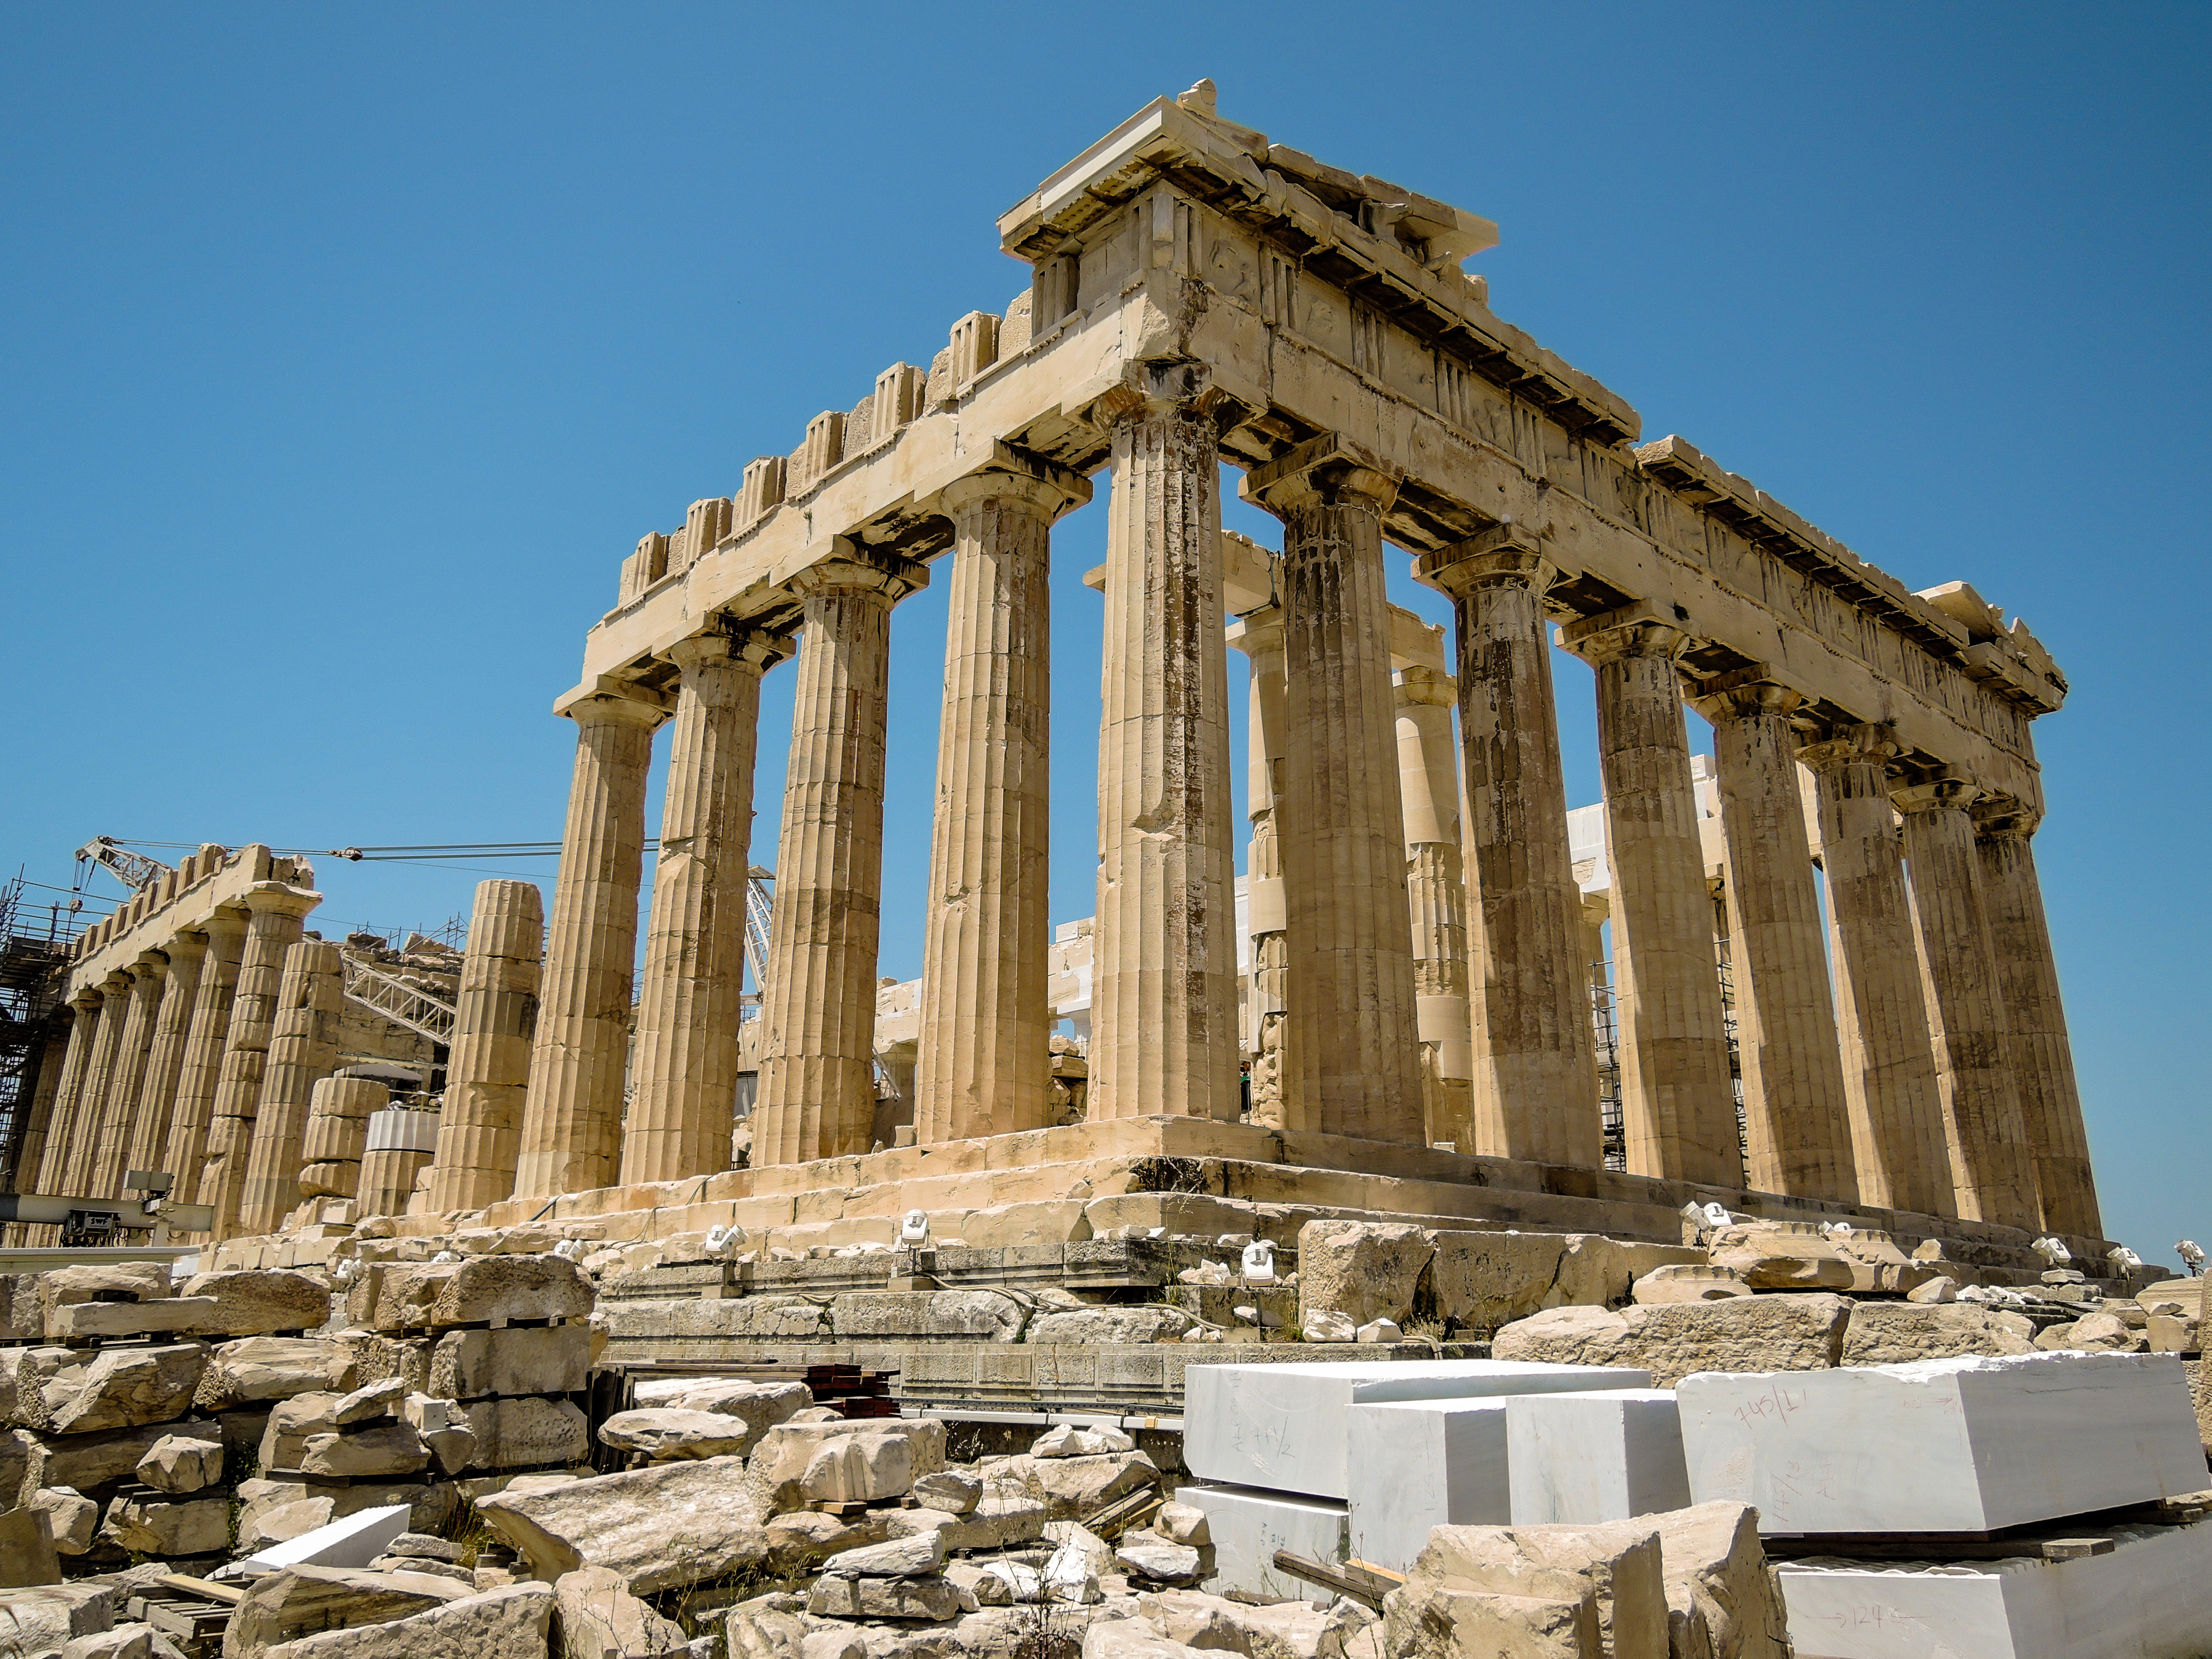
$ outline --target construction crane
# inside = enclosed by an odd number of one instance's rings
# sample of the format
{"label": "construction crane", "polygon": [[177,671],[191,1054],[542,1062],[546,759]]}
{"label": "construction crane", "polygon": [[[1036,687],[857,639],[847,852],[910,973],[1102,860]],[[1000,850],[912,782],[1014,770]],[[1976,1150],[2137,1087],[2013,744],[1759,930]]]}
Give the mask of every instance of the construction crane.
{"label": "construction crane", "polygon": [[135,893],[155,885],[162,877],[173,872],[174,867],[150,856],[125,848],[113,838],[101,835],[78,848],[74,857],[80,866],[91,864],[106,868]]}

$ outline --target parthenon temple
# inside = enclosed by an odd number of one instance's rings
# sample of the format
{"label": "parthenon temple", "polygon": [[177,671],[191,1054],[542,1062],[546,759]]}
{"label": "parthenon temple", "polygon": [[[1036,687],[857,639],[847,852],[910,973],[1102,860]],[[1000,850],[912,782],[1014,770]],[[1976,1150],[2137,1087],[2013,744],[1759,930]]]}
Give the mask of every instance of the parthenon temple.
{"label": "parthenon temple", "polygon": [[[80,942],[21,1156],[43,1189],[117,1193],[129,1170],[163,1169],[231,1241],[296,1229],[339,1195],[406,1230],[651,1212],[654,1234],[724,1224],[814,1243],[884,1242],[918,1208],[947,1237],[1060,1242],[1185,1200],[1313,1215],[1559,1227],[1674,1241],[1683,1204],[2014,1246],[2045,1233],[2101,1258],[2102,1227],[2032,843],[2045,807],[2030,726],[2064,701],[2066,679],[2033,635],[1959,580],[1911,589],[1675,435],[1647,440],[1635,409],[1499,318],[1463,262],[1498,240],[1490,222],[1382,179],[1345,172],[1221,117],[1205,83],[1135,113],[1005,213],[998,237],[1030,279],[1004,310],[962,315],[933,356],[839,390],[787,455],[764,456],[622,560],[557,713],[575,726],[575,763],[556,884],[484,883],[458,973],[436,1116],[340,1060],[340,946],[302,935],[317,896],[305,860],[212,848]],[[888,650],[900,603],[934,580],[949,591],[925,942],[900,1125],[882,1135],[878,1019]],[[1050,745],[1094,738],[1048,727],[1054,524],[1103,496],[1097,876],[1078,1035],[1063,1033],[1054,981],[1069,972],[1048,904]],[[1555,644],[1595,676],[1602,834],[1577,854],[1553,705]],[[752,806],[762,685],[794,680],[781,823],[757,836]],[[1607,1159],[1592,962],[1615,1020],[1619,1156]],[[1248,806],[1232,810],[1231,648],[1250,678]],[[664,726],[668,781],[651,892],[642,893],[648,770]],[[1450,601],[1442,633],[1388,599],[1389,560]],[[775,869],[759,982],[745,973],[754,861]],[[1280,520],[1279,551],[1223,530],[1220,490]],[[1692,757],[1686,707],[1711,723],[1711,763]],[[1077,1121],[1059,1085],[1071,1053],[1083,1062]]]}

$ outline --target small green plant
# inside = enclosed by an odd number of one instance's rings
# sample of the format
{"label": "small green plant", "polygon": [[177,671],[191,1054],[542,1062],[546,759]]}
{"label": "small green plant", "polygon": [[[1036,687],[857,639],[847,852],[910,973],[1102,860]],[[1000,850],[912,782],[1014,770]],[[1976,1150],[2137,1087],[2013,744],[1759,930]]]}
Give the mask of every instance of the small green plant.
{"label": "small green plant", "polygon": [[1008,1659],[1079,1659],[1091,1616],[1076,1607],[1041,1601],[1018,1604],[1010,1609],[1005,1646]]}

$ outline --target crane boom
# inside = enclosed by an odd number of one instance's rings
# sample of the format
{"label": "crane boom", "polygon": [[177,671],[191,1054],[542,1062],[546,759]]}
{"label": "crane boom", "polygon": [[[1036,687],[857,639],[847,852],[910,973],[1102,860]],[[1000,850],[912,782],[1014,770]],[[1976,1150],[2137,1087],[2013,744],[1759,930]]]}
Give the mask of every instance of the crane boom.
{"label": "crane boom", "polygon": [[155,858],[122,848],[112,836],[97,836],[76,851],[78,864],[93,863],[106,867],[133,891],[144,890],[175,868]]}

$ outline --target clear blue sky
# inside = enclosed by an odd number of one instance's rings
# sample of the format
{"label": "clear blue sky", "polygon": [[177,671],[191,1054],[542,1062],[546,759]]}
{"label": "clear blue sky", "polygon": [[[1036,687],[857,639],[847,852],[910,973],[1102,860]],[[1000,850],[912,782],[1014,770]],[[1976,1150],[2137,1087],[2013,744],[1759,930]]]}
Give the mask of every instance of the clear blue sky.
{"label": "clear blue sky", "polygon": [[[574,740],[550,713],[636,538],[735,485],[746,459],[793,448],[809,416],[854,403],[890,362],[927,363],[961,313],[1003,307],[1027,276],[996,248],[994,216],[1145,100],[1214,76],[1224,114],[1339,165],[1384,176],[1498,220],[1503,244],[1478,259],[1498,311],[1637,405],[1648,437],[1678,432],[1916,588],[1962,577],[2035,628],[2073,678],[2072,702],[2035,727],[2053,811],[2038,842],[2110,1229],[2156,1259],[2185,1231],[2212,1243],[2204,1072],[2206,761],[2201,605],[2211,15],[2199,6],[1198,8],[9,5],[0,60],[0,521],[8,777],[0,788],[0,866],[66,884],[70,850],[93,835],[292,846],[520,841],[558,836]],[[1079,582],[1103,546],[1103,492],[1056,542],[1054,915],[1091,909],[1098,603]],[[883,969],[918,972],[944,613],[942,583],[896,613]],[[322,862],[325,923],[435,924],[465,906],[479,872],[550,876],[550,864],[459,870]],[[772,864],[790,693],[780,673],[764,700],[755,857]],[[1575,800],[1597,798],[1588,672],[1562,660],[1563,728]],[[1443,613],[1397,572],[1401,599]]]}

